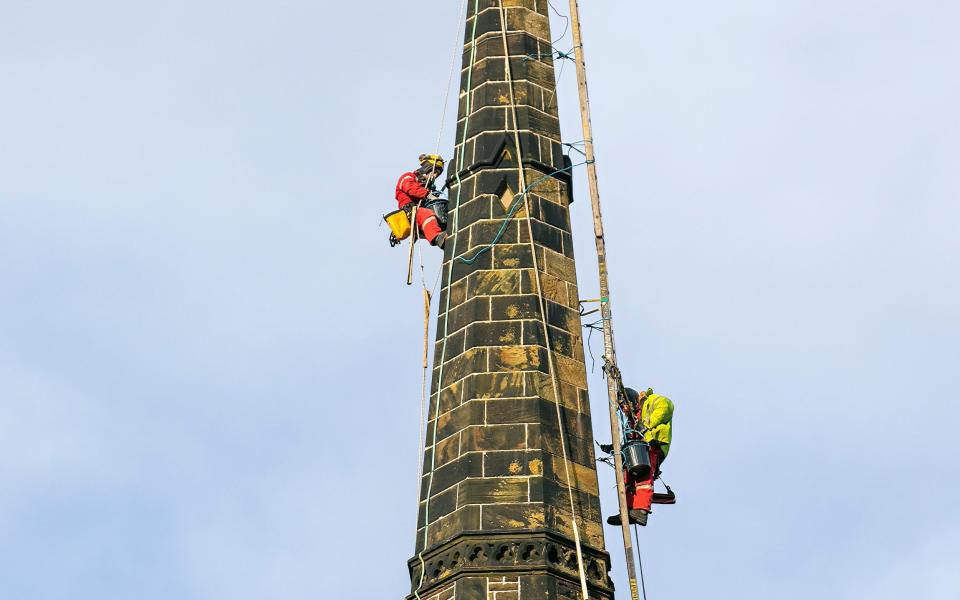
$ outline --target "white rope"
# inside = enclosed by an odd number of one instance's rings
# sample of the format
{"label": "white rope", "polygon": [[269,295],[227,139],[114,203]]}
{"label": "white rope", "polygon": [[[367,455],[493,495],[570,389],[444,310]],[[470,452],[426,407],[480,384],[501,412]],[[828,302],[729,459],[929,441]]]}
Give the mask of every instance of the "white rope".
{"label": "white rope", "polygon": [[[589,600],[582,550],[573,491],[573,482],[571,477],[564,426],[560,404],[560,386],[553,358],[553,353],[546,313],[546,302],[542,291],[541,277],[532,229],[532,219],[528,194],[524,192],[524,204],[530,245],[541,315],[541,321],[544,331],[549,370],[551,375],[562,450],[569,502],[572,518],[572,524],[583,600]],[[510,105],[513,115],[514,128],[513,132],[517,155],[517,167],[520,180],[520,189],[526,191],[526,178],[523,165],[519,134],[518,112],[515,97],[507,34],[506,12],[502,0],[498,0],[502,28],[501,33],[504,53],[505,69],[509,92]]]}
{"label": "white rope", "polygon": [[[450,67],[441,110],[441,114],[436,145],[434,154],[439,155],[443,136],[445,129],[445,125],[454,75],[457,61],[461,53],[457,51],[461,48],[459,33],[459,28],[455,27],[456,35],[454,39]],[[424,288],[427,289],[424,263],[422,250],[418,251],[421,273],[421,281]],[[438,269],[438,273],[434,283],[433,287],[429,289],[431,296],[434,296],[441,277],[442,269]],[[461,22],[460,16],[465,14],[466,0],[461,0],[460,8],[457,14],[458,18],[457,25]],[[414,214],[414,226],[416,226],[415,219]],[[422,461],[420,468],[422,472]]]}
{"label": "white rope", "polygon": [[[447,343],[451,291],[452,283],[452,268],[459,238],[458,231],[461,185],[459,171],[466,152],[466,138],[472,107],[470,88],[472,84],[472,77],[476,56],[476,37],[479,7],[479,0],[474,0],[474,19],[471,44],[471,56],[467,79],[466,123],[464,129],[460,152],[456,165],[457,196],[454,208],[453,225],[453,245],[451,249],[451,258],[447,267],[448,283],[444,313],[446,316],[444,320],[443,343],[440,352],[440,365],[438,375],[438,386],[442,385],[443,380],[444,364],[443,360]],[[430,472],[425,503],[425,511],[423,545],[417,557],[420,564],[420,579],[414,593],[417,600],[421,600],[419,592],[423,585],[426,565],[422,555],[428,546],[430,522],[429,515],[429,503],[433,483],[436,459],[436,445],[437,427],[439,419],[439,408],[440,390],[438,389],[432,433],[432,445]]]}
{"label": "white rope", "polygon": [[[445,127],[446,116],[449,103],[450,92],[455,72],[456,64],[462,53],[462,45],[460,42],[459,27],[455,28],[456,35],[455,35],[449,72],[447,86],[442,109],[440,124],[435,154],[439,154]],[[461,0],[458,16],[463,15],[465,20],[465,14],[466,0]],[[458,25],[462,21],[458,19]]]}
{"label": "white rope", "polygon": [[641,582],[641,586],[644,600],[647,600],[647,592],[646,594],[644,575],[643,571],[642,558],[639,546],[639,534],[637,529],[637,525],[634,524],[633,528],[634,530],[634,535],[638,541],[637,544],[637,556],[639,564],[640,576]]}
{"label": "white rope", "polygon": [[421,387],[420,415],[419,419],[418,450],[417,468],[418,472],[416,490],[416,502],[417,512],[414,514],[419,514],[419,507],[421,483],[423,467],[423,457],[425,438],[425,418],[427,402],[427,375],[429,366],[428,361],[429,335],[429,327],[430,305],[431,294],[424,286],[425,317],[424,324],[424,336],[423,367]]}
{"label": "white rope", "polygon": [[[466,0],[462,0],[457,15],[457,26],[453,29],[457,32],[454,41],[448,78],[443,101],[435,154],[439,154],[443,136],[451,89],[460,47],[459,25],[465,18],[465,12]],[[418,514],[420,497],[421,480],[423,475],[423,459],[426,441],[424,434],[427,398],[426,387],[426,372],[427,368],[425,365],[424,370],[420,408],[419,431],[417,445],[417,470],[418,474],[416,487]],[[418,248],[418,252],[421,274],[421,282],[424,289],[428,291],[431,298],[435,295],[442,273],[442,268],[438,269],[437,276],[432,287],[428,290],[427,286],[422,248]],[[416,227],[415,214],[413,227]]]}

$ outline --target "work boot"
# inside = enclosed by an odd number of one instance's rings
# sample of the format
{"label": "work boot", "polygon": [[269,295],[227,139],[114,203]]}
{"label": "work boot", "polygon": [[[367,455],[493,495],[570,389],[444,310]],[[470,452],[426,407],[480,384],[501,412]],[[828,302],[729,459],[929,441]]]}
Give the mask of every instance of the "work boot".
{"label": "work boot", "polygon": [[433,245],[443,249],[448,236],[445,232],[440,232],[434,239],[432,243]]}
{"label": "work boot", "polygon": [[[630,524],[645,526],[647,525],[648,513],[647,511],[640,509],[630,509],[628,512],[629,520]],[[621,526],[622,521],[619,513],[607,518],[607,524],[614,526]]]}

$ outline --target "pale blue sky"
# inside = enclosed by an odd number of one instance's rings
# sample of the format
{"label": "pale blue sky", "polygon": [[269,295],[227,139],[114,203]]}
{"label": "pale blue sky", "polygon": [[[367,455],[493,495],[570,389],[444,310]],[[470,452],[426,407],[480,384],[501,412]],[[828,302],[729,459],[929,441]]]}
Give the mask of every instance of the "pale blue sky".
{"label": "pale blue sky", "polygon": [[[435,144],[451,46],[460,28],[457,2],[165,2],[0,0],[0,598],[15,600],[400,599],[409,590],[405,564],[414,549],[421,292],[403,285],[405,253],[387,246],[379,215],[390,209],[395,178]],[[680,494],[680,504],[656,511],[641,540],[651,600],[693,598],[881,600],[956,598],[960,590],[960,471],[955,440],[960,332],[960,80],[960,6],[946,0],[655,2],[582,1],[621,366],[633,384],[653,387],[677,401],[676,441],[664,473]],[[573,215],[582,295],[597,293],[587,195],[581,172]],[[580,140],[573,70],[569,64],[559,84],[564,136]],[[591,375],[597,439],[607,440],[602,379]],[[620,591],[626,590],[617,530],[606,531]],[[424,247],[428,277],[437,272],[438,253]],[[614,505],[610,471],[601,471],[608,509]],[[451,152],[451,114],[443,149]]]}

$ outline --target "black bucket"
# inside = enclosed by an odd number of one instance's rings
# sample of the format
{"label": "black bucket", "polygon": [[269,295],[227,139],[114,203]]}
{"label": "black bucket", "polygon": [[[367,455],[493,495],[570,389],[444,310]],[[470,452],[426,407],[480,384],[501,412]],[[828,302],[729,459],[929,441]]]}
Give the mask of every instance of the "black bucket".
{"label": "black bucket", "polygon": [[624,468],[634,477],[638,479],[644,479],[649,478],[651,471],[651,467],[649,453],[649,447],[647,443],[641,440],[635,440],[627,443],[622,450],[624,462]]}

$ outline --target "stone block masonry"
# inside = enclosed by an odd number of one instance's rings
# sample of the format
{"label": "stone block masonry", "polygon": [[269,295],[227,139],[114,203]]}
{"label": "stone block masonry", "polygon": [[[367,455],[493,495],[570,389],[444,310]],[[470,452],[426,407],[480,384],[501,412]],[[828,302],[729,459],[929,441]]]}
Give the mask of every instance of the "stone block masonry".
{"label": "stone block masonry", "polygon": [[[569,208],[571,202],[569,160],[562,153],[547,0],[504,0],[508,56],[504,52],[501,12],[498,0],[468,0],[456,152],[449,168],[451,205],[457,225],[445,249],[415,550],[409,562],[412,598],[435,600],[526,600],[579,599],[579,580],[572,525],[577,518],[590,594],[592,600],[614,598],[602,528]],[[530,185],[525,203],[518,168]],[[507,60],[517,107],[511,107]]]}

